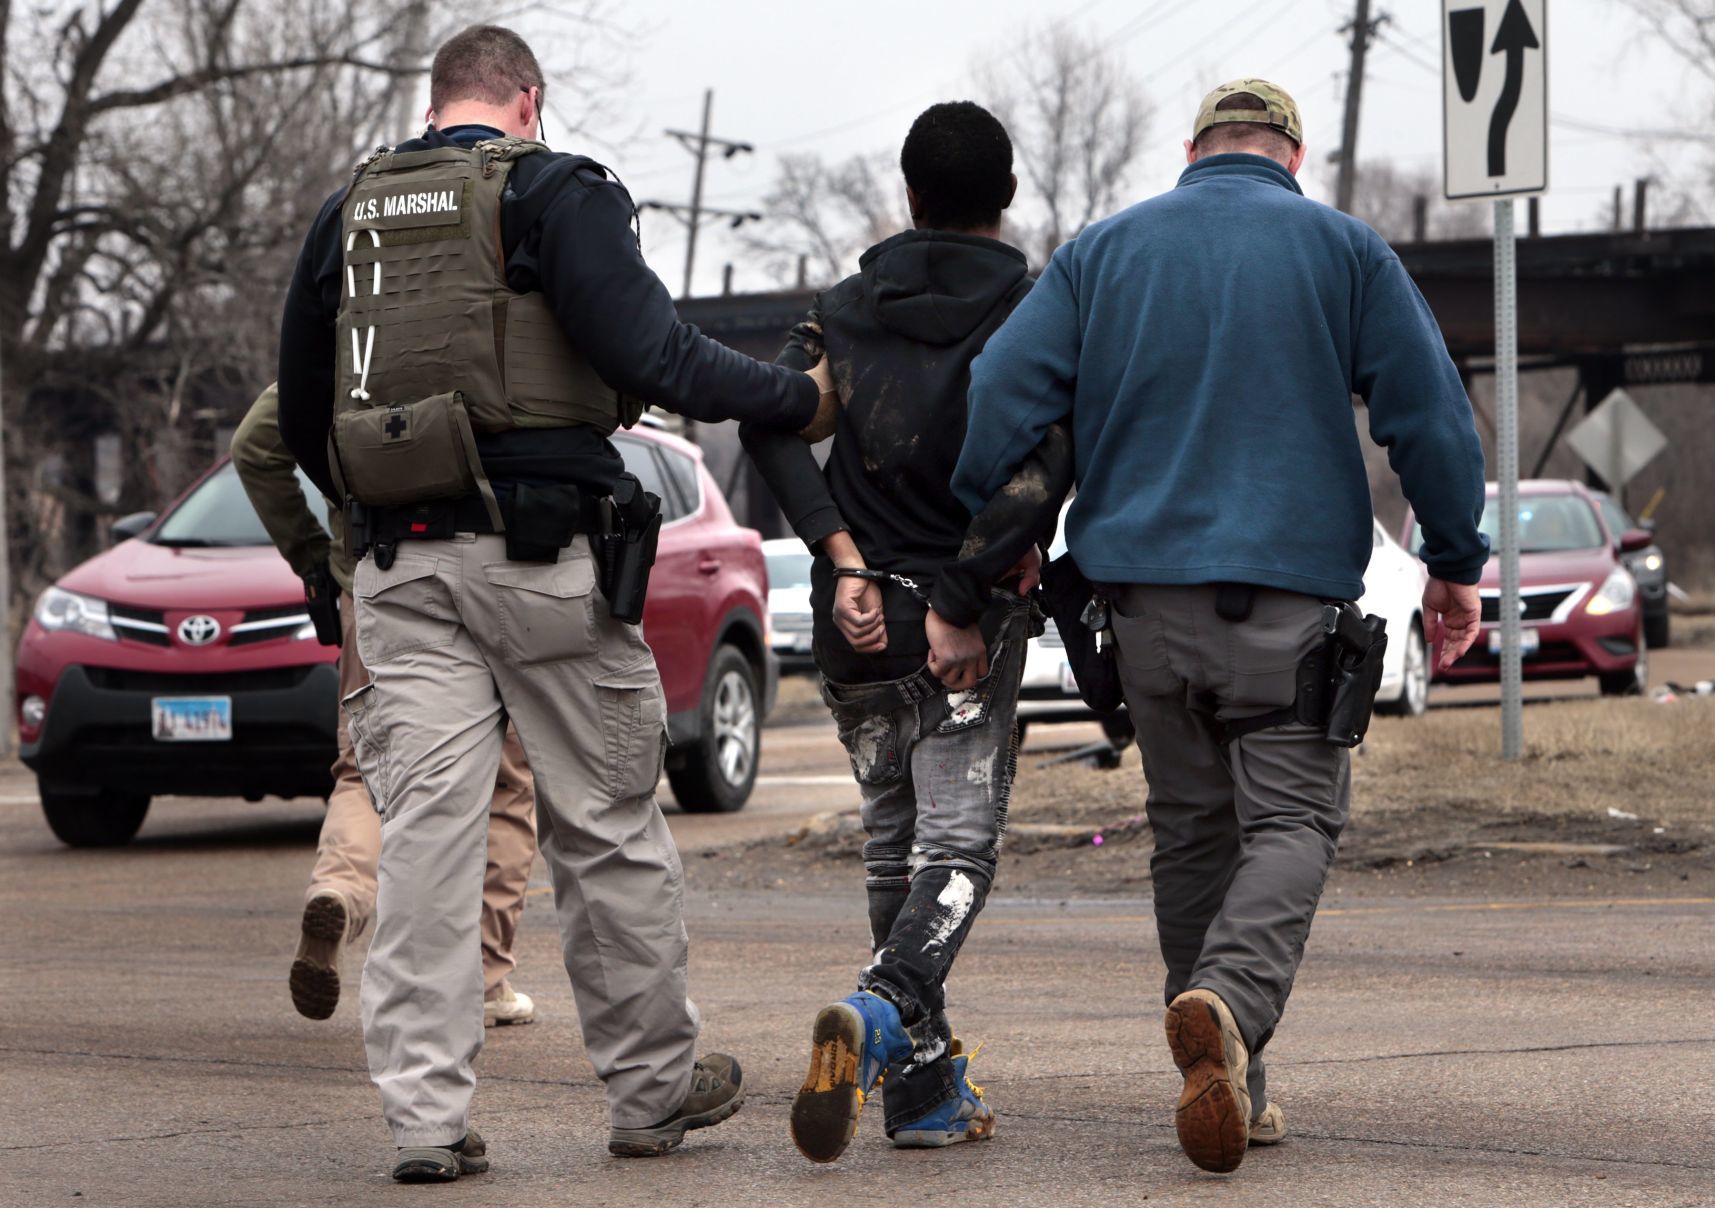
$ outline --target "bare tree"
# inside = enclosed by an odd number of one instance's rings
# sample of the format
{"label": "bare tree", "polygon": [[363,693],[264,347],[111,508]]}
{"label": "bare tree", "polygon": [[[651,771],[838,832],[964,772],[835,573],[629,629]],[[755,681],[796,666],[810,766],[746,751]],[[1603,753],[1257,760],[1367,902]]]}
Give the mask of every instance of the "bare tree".
{"label": "bare tree", "polygon": [[[1696,182],[1665,182],[1652,205],[1652,226],[1668,226],[1710,222],[1715,210],[1708,202],[1709,184],[1715,184],[1715,87],[1699,100],[1691,100],[1683,108],[1684,117],[1670,125],[1683,126],[1684,130],[1641,135],[1638,141],[1646,147],[1669,138],[1682,143],[1687,140],[1701,144],[1703,156],[1699,166],[1703,180]],[[1630,0],[1652,37],[1689,65],[1707,85],[1715,85],[1715,0]]]}
{"label": "bare tree", "polygon": [[1405,170],[1392,161],[1364,161],[1358,170],[1351,213],[1369,224],[1392,243],[1410,242],[1415,236],[1415,208],[1420,197],[1426,206],[1425,237],[1434,240],[1481,238],[1489,235],[1488,208],[1483,204],[1447,202],[1442,196],[1442,185],[1434,169]]}
{"label": "bare tree", "polygon": [[1020,38],[1015,49],[978,65],[976,75],[983,101],[1010,130],[1020,177],[1019,199],[1007,216],[1009,229],[1040,262],[1090,223],[1115,211],[1123,200],[1130,171],[1146,137],[1153,109],[1119,54],[1103,46],[1096,35],[1079,32],[1063,23]]}
{"label": "bare tree", "polygon": [[[431,47],[487,10],[436,0],[110,0],[25,8],[0,0],[0,190],[9,222],[0,236],[0,385],[7,439],[7,508],[16,592],[27,595],[98,546],[103,515],[160,504],[207,464],[244,403],[272,377],[280,300],[303,235],[317,209],[365,149],[408,134],[395,126],[418,92]],[[117,434],[123,471],[117,503],[102,503],[96,488],[94,437]],[[562,20],[602,23],[606,0],[559,7]],[[579,88],[559,107],[582,117]]]}
{"label": "bare tree", "polygon": [[807,283],[826,286],[851,272],[861,251],[909,225],[897,165],[885,152],[858,155],[832,166],[814,152],[781,155],[775,183],[763,200],[768,222],[748,231],[742,242],[774,280],[784,283],[795,279],[799,262],[804,264]]}
{"label": "bare tree", "polygon": [[[1006,235],[1040,262],[1089,223],[1113,211],[1123,201],[1128,174],[1146,136],[1151,108],[1119,56],[1104,49],[1096,38],[1057,24],[1018,39],[1017,50],[976,64],[975,73],[978,98],[1009,128],[1020,182],[1019,196],[1006,216]],[[768,220],[742,241],[773,279],[783,284],[793,279],[801,257],[811,283],[826,284],[852,271],[863,249],[909,225],[895,151],[878,151],[831,164],[815,153],[781,155],[773,188],[763,201]]]}

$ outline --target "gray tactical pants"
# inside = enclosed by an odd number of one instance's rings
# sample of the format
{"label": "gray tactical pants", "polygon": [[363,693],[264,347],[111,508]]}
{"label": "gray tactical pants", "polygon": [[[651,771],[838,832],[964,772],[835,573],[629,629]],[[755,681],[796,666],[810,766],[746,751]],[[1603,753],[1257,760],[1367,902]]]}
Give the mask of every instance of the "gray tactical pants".
{"label": "gray tactical pants", "polygon": [[552,564],[510,562],[499,536],[462,534],[452,539],[402,543],[389,570],[366,558],[356,571],[358,645],[373,681],[343,701],[360,769],[383,819],[376,928],[363,979],[361,1003],[368,1060],[396,1145],[446,1145],[465,1136],[474,1082],[472,1064],[483,1042],[483,981],[479,931],[490,801],[509,717],[535,774],[539,845],[553,884],[564,952],[589,1058],[605,1084],[612,1123],[619,1127],[652,1126],[676,1112],[688,1091],[699,1020],[686,995],[687,938],[682,915],[682,874],[677,852],[654,796],[665,750],[665,707],[655,662],[637,628],[613,621],[601,596],[588,541],[580,537]]}
{"label": "gray tactical pants", "polygon": [[1215,586],[1126,585],[1109,590],[1122,680],[1150,785],[1146,809],[1156,843],[1151,866],[1159,941],[1167,969],[1166,1000],[1194,987],[1215,990],[1231,1009],[1252,1055],[1249,1079],[1254,1114],[1268,1105],[1261,1053],[1283,1012],[1348,812],[1350,785],[1348,752],[1325,743],[1320,731],[1298,724],[1255,732],[1224,748],[1217,742],[1217,720],[1250,717],[1290,705],[1295,696],[1298,663],[1321,642],[1321,600],[1295,593],[1258,588],[1251,617],[1232,623],[1217,616]]}

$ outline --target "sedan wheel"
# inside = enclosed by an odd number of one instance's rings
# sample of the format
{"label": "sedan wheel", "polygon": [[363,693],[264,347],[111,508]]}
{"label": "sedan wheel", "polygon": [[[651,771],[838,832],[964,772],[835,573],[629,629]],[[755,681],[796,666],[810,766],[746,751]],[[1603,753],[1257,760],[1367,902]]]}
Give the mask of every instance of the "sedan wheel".
{"label": "sedan wheel", "polygon": [[1603,696],[1637,696],[1647,694],[1649,684],[1648,647],[1641,622],[1635,639],[1638,653],[1633,668],[1602,674],[1598,677],[1600,691]]}
{"label": "sedan wheel", "polygon": [[1430,659],[1429,650],[1420,624],[1415,618],[1408,629],[1405,639],[1401,692],[1398,697],[1379,706],[1381,712],[1410,717],[1419,717],[1426,713],[1430,686]]}

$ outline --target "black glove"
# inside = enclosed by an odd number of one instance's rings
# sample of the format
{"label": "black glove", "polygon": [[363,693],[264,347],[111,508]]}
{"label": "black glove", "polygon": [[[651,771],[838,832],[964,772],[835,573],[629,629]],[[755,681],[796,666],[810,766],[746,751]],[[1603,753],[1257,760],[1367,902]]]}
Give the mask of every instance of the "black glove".
{"label": "black glove", "polygon": [[304,576],[305,594],[308,613],[315,628],[318,640],[322,645],[338,647],[343,645],[338,603],[340,590],[333,577],[328,563],[323,561],[308,575]]}

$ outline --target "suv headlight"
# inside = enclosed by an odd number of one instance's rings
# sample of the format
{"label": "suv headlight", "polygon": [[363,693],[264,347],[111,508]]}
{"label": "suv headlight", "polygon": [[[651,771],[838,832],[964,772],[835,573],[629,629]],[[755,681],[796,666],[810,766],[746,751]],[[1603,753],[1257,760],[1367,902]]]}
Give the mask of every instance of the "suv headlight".
{"label": "suv headlight", "polygon": [[1611,573],[1586,606],[1589,614],[1597,616],[1606,615],[1632,607],[1635,596],[1635,582],[1630,574],[1623,569],[1617,568]]}
{"label": "suv headlight", "polygon": [[34,615],[36,621],[45,630],[74,632],[109,641],[118,641],[118,636],[110,622],[108,605],[103,601],[54,587],[50,587],[43,592],[37,603]]}

